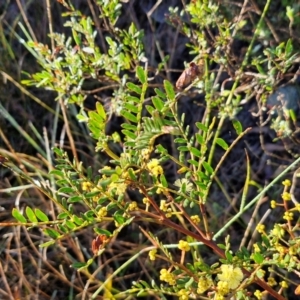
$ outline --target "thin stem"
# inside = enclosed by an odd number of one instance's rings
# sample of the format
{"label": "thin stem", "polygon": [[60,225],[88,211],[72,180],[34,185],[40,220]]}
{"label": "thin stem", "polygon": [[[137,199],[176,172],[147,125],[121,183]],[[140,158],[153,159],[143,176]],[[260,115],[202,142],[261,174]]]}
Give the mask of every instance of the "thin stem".
{"label": "thin stem", "polygon": [[[237,87],[243,70],[245,66],[247,66],[250,55],[254,45],[254,43],[258,35],[264,19],[269,8],[271,1],[272,0],[268,0],[265,6],[262,14],[255,31],[253,37],[247,50],[246,54],[239,71],[239,74],[236,79],[234,83],[225,105],[229,106],[232,100],[235,91]],[[226,116],[223,116],[220,120],[218,127],[216,131],[209,156],[208,161],[209,165],[211,163],[214,156],[216,144],[216,141],[219,136],[225,120]]]}
{"label": "thin stem", "polygon": [[216,239],[224,233],[236,220],[242,216],[244,212],[251,208],[271,187],[280,180],[281,180],[284,175],[288,173],[291,169],[297,166],[300,162],[300,156],[298,159],[289,166],[280,174],[270,183],[251,201],[241,210],[229,221],[215,234],[213,238],[214,240]]}

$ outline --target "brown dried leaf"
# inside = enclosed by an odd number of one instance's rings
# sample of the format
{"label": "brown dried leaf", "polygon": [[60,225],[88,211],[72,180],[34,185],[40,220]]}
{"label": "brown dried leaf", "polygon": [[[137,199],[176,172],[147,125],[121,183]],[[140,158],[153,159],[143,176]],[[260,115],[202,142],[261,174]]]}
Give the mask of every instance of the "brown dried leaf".
{"label": "brown dried leaf", "polygon": [[176,88],[180,90],[184,89],[186,87],[192,83],[197,77],[201,75],[202,71],[201,69],[200,71],[200,66],[196,64],[193,62],[191,62],[189,68],[185,69],[178,79],[176,83]]}

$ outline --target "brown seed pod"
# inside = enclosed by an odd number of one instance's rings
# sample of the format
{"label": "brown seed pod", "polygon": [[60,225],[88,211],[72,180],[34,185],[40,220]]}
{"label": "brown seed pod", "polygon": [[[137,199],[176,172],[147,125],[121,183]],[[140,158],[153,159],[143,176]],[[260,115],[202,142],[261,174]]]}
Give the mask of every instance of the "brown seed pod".
{"label": "brown seed pod", "polygon": [[109,242],[110,238],[105,235],[98,235],[92,242],[92,253],[93,251],[94,255],[96,255],[100,249],[104,248],[105,245]]}
{"label": "brown seed pod", "polygon": [[178,79],[176,83],[176,88],[180,90],[184,89],[186,87],[193,82],[195,78],[201,74],[200,67],[196,64],[193,62],[191,62],[189,68],[185,69]]}

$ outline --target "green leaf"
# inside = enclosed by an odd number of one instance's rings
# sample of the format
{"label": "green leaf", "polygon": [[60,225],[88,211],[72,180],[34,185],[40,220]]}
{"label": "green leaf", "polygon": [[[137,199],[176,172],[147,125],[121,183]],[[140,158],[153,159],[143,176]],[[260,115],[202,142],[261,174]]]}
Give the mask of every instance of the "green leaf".
{"label": "green leaf", "polygon": [[60,237],[59,231],[58,233],[56,230],[55,230],[51,228],[45,228],[43,232],[47,235],[54,239],[58,239],[56,238]]}
{"label": "green leaf", "polygon": [[202,145],[206,142],[205,141],[202,135],[201,135],[197,133],[196,136],[197,142],[201,145]]}
{"label": "green leaf", "polygon": [[124,109],[121,113],[125,119],[126,118],[128,120],[133,122],[136,123],[138,122],[137,119],[138,118],[129,112],[125,110]]}
{"label": "green leaf", "polygon": [[180,151],[189,151],[189,148],[186,146],[179,146],[177,149]]}
{"label": "green leaf", "polygon": [[186,144],[186,140],[183,138],[176,138],[174,141],[174,142],[179,144],[180,142],[182,144]]}
{"label": "green leaf", "polygon": [[161,111],[163,109],[164,105],[164,103],[159,97],[155,96],[153,97],[152,98],[152,102],[155,108],[159,111]]}
{"label": "green leaf", "polygon": [[233,255],[229,252],[231,251],[225,251],[225,255],[228,261],[231,263],[233,259]]}
{"label": "green leaf", "polygon": [[74,188],[68,187],[63,187],[59,189],[58,192],[59,193],[66,193],[66,194],[75,192]]}
{"label": "green leaf", "polygon": [[263,75],[266,75],[265,69],[260,65],[258,64],[256,64],[256,67],[259,73]]}
{"label": "green leaf", "polygon": [[233,126],[235,129],[237,134],[239,135],[241,134],[243,129],[241,124],[238,120],[234,119],[232,121]]}
{"label": "green leaf", "polygon": [[136,134],[135,134],[132,132],[128,130],[124,130],[120,131],[126,136],[130,138],[129,139],[135,140],[137,138]]}
{"label": "green leaf", "polygon": [[76,228],[76,225],[72,222],[68,220],[66,220],[65,223],[68,228],[72,230]]}
{"label": "green leaf", "polygon": [[83,199],[81,196],[73,196],[69,198],[68,199],[68,203],[72,203],[79,202]]}
{"label": "green leaf", "polygon": [[38,221],[32,209],[28,206],[27,206],[25,210],[27,216],[30,221],[30,222],[35,223],[39,222]]}
{"label": "green leaf", "polygon": [[85,197],[88,198],[92,198],[99,195],[100,193],[101,195],[101,191],[99,190],[94,190],[96,191],[89,192],[85,194]]}
{"label": "green leaf", "polygon": [[217,244],[217,246],[221,249],[225,250],[226,248],[227,247],[223,244]]}
{"label": "green leaf", "polygon": [[138,78],[142,84],[146,83],[146,79],[147,81],[146,76],[147,78],[146,71],[140,66],[138,66],[136,72],[136,74]]}
{"label": "green leaf", "polygon": [[158,111],[152,106],[148,105],[146,105],[146,108],[150,115],[152,115],[156,112]]}
{"label": "green leaf", "polygon": [[92,127],[92,125],[96,127],[97,128],[103,129],[102,128],[105,123],[105,121],[97,112],[93,111],[89,111],[88,113],[90,120],[89,119],[89,123]]}
{"label": "green leaf", "polygon": [[292,40],[290,39],[289,39],[286,44],[285,51],[286,56],[288,57],[292,54],[293,50]]}
{"label": "green leaf", "polygon": [[137,103],[140,103],[140,99],[137,97],[131,95],[127,95],[129,96],[126,96],[126,99],[129,103],[129,101]]}
{"label": "green leaf", "polygon": [[63,233],[65,233],[65,234],[70,232],[70,231],[67,226],[66,226],[62,224],[57,224],[57,228]]}
{"label": "green leaf", "polygon": [[165,99],[166,99],[166,96],[164,92],[157,88],[154,89],[156,93],[160,98]]}
{"label": "green leaf", "polygon": [[65,176],[64,175],[64,173],[62,171],[58,170],[53,170],[48,173],[51,175],[55,175],[61,177]]}
{"label": "green leaf", "polygon": [[185,283],[185,289],[189,289],[190,286],[195,282],[193,277],[189,277],[191,278]]}
{"label": "green leaf", "polygon": [[109,203],[107,206],[107,211],[111,211],[109,210],[113,209],[117,207],[117,204],[115,203]]}
{"label": "green leaf", "polygon": [[141,95],[140,94],[142,93],[142,89],[138,86],[130,82],[129,82],[126,84],[128,88],[129,89],[137,94]]}
{"label": "green leaf", "polygon": [[54,240],[50,240],[50,241],[40,244],[39,247],[42,248],[47,247],[56,243],[55,242]]}
{"label": "green leaf", "polygon": [[37,208],[35,208],[35,214],[38,219],[43,222],[48,222],[49,220],[46,214],[39,209]]}
{"label": "green leaf", "polygon": [[67,200],[64,196],[61,200],[61,203],[63,207],[67,209],[68,203],[67,204]]}
{"label": "green leaf", "polygon": [[188,162],[193,165],[197,167],[199,166],[199,162],[195,160],[189,159]]}
{"label": "green leaf", "polygon": [[228,148],[228,144],[221,138],[217,138],[216,141],[216,143],[220,146],[225,150],[229,149]]}
{"label": "green leaf", "polygon": [[208,174],[211,175],[213,173],[213,169],[208,163],[204,161],[203,164],[204,167]]}
{"label": "green leaf", "polygon": [[13,208],[12,212],[12,216],[18,221],[22,223],[26,223],[27,221],[25,217],[21,214],[17,208]]}
{"label": "green leaf", "polygon": [[200,171],[198,173],[197,171],[197,175],[200,176],[198,177],[205,181],[209,180],[209,177],[204,173]]}
{"label": "green leaf", "polygon": [[200,150],[197,149],[193,147],[192,147],[189,149],[192,154],[198,157],[201,157],[201,153]]}
{"label": "green leaf", "polygon": [[103,106],[100,102],[96,102],[96,109],[98,114],[102,119],[104,122],[106,119],[106,114],[105,110]]}
{"label": "green leaf", "polygon": [[169,81],[165,80],[164,81],[164,86],[167,96],[168,99],[172,101],[176,100],[175,99],[175,94],[173,86]]}
{"label": "green leaf", "polygon": [[122,125],[121,123],[121,127],[128,130],[133,131],[137,131],[137,126],[132,124],[127,123],[123,123]]}
{"label": "green leaf", "polygon": [[60,213],[57,217],[58,220],[62,220],[68,217],[68,214],[65,212],[61,212],[63,213]]}
{"label": "green leaf", "polygon": [[60,157],[62,157],[64,153],[65,152],[61,149],[55,147],[52,149],[55,154],[56,152],[56,156],[57,155]]}
{"label": "green leaf", "polygon": [[243,246],[242,245],[241,251],[244,257],[249,258],[250,256],[250,254],[247,248]]}
{"label": "green leaf", "polygon": [[167,188],[168,187],[168,183],[164,175],[162,175],[164,174],[160,175],[160,180],[163,187]]}
{"label": "green leaf", "polygon": [[265,246],[269,248],[270,247],[271,247],[270,241],[269,241],[268,237],[264,236],[266,235],[261,235],[263,236],[261,237]]}
{"label": "green leaf", "polygon": [[75,215],[73,215],[72,220],[73,221],[77,224],[75,225],[79,225],[79,226],[83,224],[84,222],[82,219]]}
{"label": "green leaf", "polygon": [[253,253],[252,258],[253,256],[254,261],[259,264],[263,263],[264,259],[264,257],[261,253],[255,252],[257,253]]}
{"label": "green leaf", "polygon": [[138,282],[144,285],[143,286],[150,289],[150,285],[145,281],[141,280]]}
{"label": "green leaf", "polygon": [[136,114],[137,112],[138,114],[138,107],[135,105],[129,103],[125,103],[124,106],[127,110],[132,112]]}
{"label": "green leaf", "polygon": [[109,237],[112,235],[111,232],[105,229],[95,227],[95,228],[92,229],[94,230],[96,234],[101,235],[105,235]]}
{"label": "green leaf", "polygon": [[130,177],[134,182],[135,180],[136,182],[137,178],[135,174],[133,169],[132,168],[128,168],[127,171]]}
{"label": "green leaf", "polygon": [[121,215],[122,214],[116,213],[113,217],[116,222],[120,225],[122,225],[126,220],[126,218]]}
{"label": "green leaf", "polygon": [[72,264],[71,267],[75,269],[83,268],[88,266],[88,265],[85,261],[84,263],[82,262],[76,262]]}
{"label": "green leaf", "polygon": [[208,130],[208,128],[203,124],[199,122],[196,122],[196,127],[201,130],[205,132],[209,131]]}

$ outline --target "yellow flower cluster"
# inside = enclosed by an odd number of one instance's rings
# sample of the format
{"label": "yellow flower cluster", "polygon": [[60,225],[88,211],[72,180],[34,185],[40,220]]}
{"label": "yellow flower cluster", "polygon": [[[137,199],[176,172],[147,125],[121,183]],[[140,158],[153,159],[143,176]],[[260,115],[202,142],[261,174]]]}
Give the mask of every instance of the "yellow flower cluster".
{"label": "yellow flower cluster", "polygon": [[188,300],[189,298],[189,294],[190,294],[187,290],[183,289],[181,289],[177,294],[179,298],[179,300]]}
{"label": "yellow flower cluster", "polygon": [[185,240],[180,240],[178,246],[179,249],[183,251],[190,251],[190,247],[188,243],[189,242],[183,241]]}
{"label": "yellow flower cluster", "polygon": [[160,203],[160,209],[165,212],[169,211],[168,210],[168,207],[166,201],[167,200],[161,200]]}
{"label": "yellow flower cluster", "polygon": [[163,184],[158,184],[157,187],[156,193],[159,194],[160,194],[166,189],[161,185]]}
{"label": "yellow flower cluster", "polygon": [[276,246],[275,244],[275,249],[282,255],[286,254],[285,253],[285,247],[281,246],[283,245],[278,244]]}
{"label": "yellow flower cluster", "polygon": [[261,298],[262,300],[262,292],[258,290],[256,290],[254,294],[255,297],[260,300]]}
{"label": "yellow flower cluster", "polygon": [[225,295],[229,293],[229,285],[227,281],[219,281],[217,287],[217,292],[218,290],[217,294],[219,294],[221,296]]}
{"label": "yellow flower cluster", "polygon": [[167,282],[170,285],[175,285],[176,281],[175,279],[175,275],[171,273],[167,270],[165,269],[161,269],[160,274],[160,280],[163,281]]}
{"label": "yellow flower cluster", "polygon": [[130,203],[128,207],[128,210],[131,211],[137,210],[137,203],[138,202],[134,201]]}
{"label": "yellow flower cluster", "polygon": [[115,193],[118,195],[124,195],[125,192],[127,188],[127,184],[124,182],[113,182],[109,184],[109,191],[115,190]]}
{"label": "yellow flower cluster", "polygon": [[98,212],[98,216],[101,218],[106,216],[107,214],[107,208],[105,207],[101,207],[101,208]]}
{"label": "yellow flower cluster", "polygon": [[142,201],[143,201],[143,204],[148,205],[150,204],[150,202],[148,198],[146,197],[144,197]]}
{"label": "yellow flower cluster", "polygon": [[261,234],[263,234],[265,230],[265,225],[261,224],[258,224],[256,228],[257,231]]}
{"label": "yellow flower cluster", "polygon": [[283,197],[281,198],[285,201],[287,201],[291,200],[291,194],[288,192],[283,192],[281,196]]}
{"label": "yellow flower cluster", "polygon": [[214,299],[215,300],[224,300],[225,299],[223,295],[219,293],[216,293]]}
{"label": "yellow flower cluster", "polygon": [[287,179],[283,181],[282,184],[287,187],[291,186],[291,181]]}
{"label": "yellow flower cluster", "polygon": [[193,223],[197,224],[201,223],[199,222],[201,221],[199,216],[198,215],[195,215],[191,216],[191,219]]}
{"label": "yellow flower cluster", "polygon": [[205,277],[200,277],[200,278],[198,282],[198,286],[197,291],[198,294],[202,294],[207,290],[213,285],[213,282],[211,278]]}
{"label": "yellow flower cluster", "polygon": [[154,249],[150,250],[148,255],[149,255],[150,260],[154,261],[156,258],[157,249]]}
{"label": "yellow flower cluster", "polygon": [[272,286],[276,286],[277,284],[276,279],[275,281],[274,277],[269,277],[268,280],[268,285],[272,287]]}
{"label": "yellow flower cluster", "polygon": [[253,243],[254,252],[256,253],[260,253],[261,251],[257,243],[255,243],[254,245]]}
{"label": "yellow flower cluster", "polygon": [[217,275],[220,281],[227,282],[229,290],[230,289],[236,289],[239,285],[243,278],[243,274],[242,271],[239,267],[235,267],[231,265],[222,264],[221,269],[222,273]]}
{"label": "yellow flower cluster", "polygon": [[287,220],[288,221],[292,221],[294,216],[293,212],[288,212],[288,211],[284,213],[283,219]]}
{"label": "yellow flower cluster", "polygon": [[163,169],[159,164],[159,163],[158,159],[152,159],[147,165],[147,167],[151,174],[157,177],[159,175],[163,174]]}
{"label": "yellow flower cluster", "polygon": [[281,281],[280,284],[282,288],[288,288],[288,285],[286,281]]}
{"label": "yellow flower cluster", "polygon": [[278,238],[282,238],[285,232],[283,228],[280,225],[276,224],[275,224],[273,229],[271,230],[271,234],[276,237]]}
{"label": "yellow flower cluster", "polygon": [[81,187],[82,185],[82,190],[85,191],[89,191],[92,186],[93,185],[89,182],[84,181],[86,182],[82,182]]}

